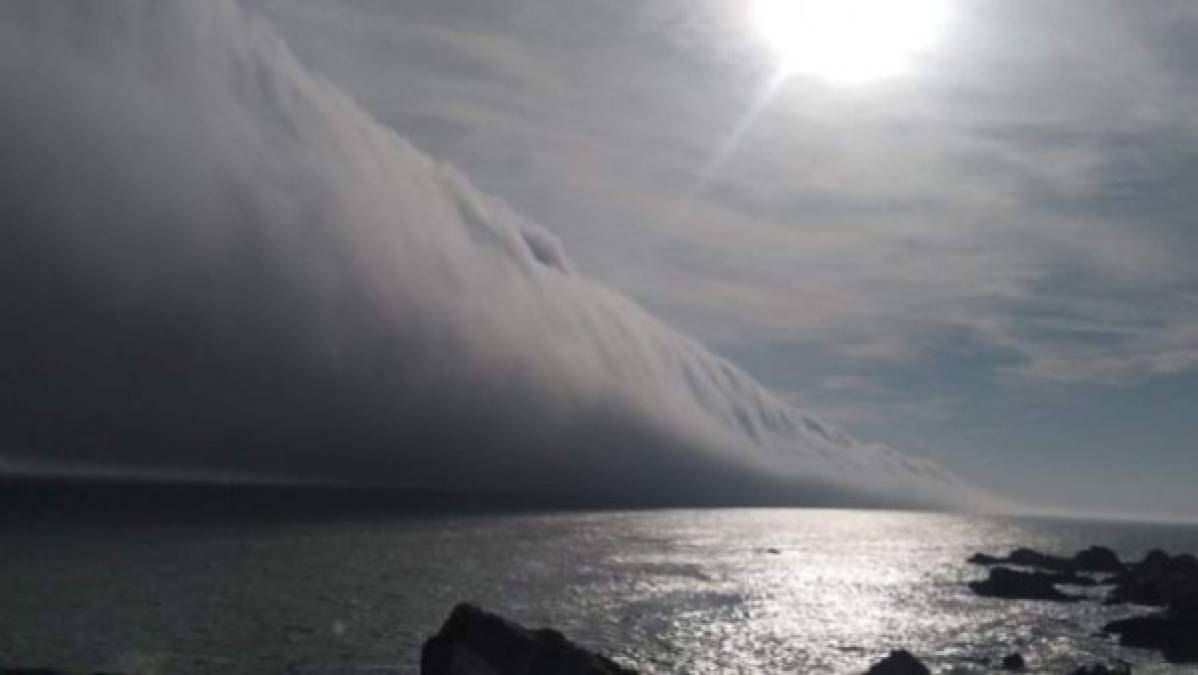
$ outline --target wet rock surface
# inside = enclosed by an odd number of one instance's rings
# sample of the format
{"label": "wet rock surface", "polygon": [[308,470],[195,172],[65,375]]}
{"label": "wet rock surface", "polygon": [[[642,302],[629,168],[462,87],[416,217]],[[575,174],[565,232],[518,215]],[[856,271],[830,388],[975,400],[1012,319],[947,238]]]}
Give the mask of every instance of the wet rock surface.
{"label": "wet rock surface", "polygon": [[612,660],[576,645],[554,629],[529,629],[470,604],[463,603],[456,606],[438,633],[424,643],[421,659],[421,675],[631,675],[637,672],[623,667]]}

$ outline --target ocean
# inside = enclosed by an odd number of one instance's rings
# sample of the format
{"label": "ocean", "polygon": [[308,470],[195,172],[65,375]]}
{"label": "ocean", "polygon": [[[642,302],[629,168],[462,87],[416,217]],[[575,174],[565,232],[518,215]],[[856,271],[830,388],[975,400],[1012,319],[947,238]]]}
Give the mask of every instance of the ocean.
{"label": "ocean", "polygon": [[650,673],[860,673],[891,649],[907,648],[939,673],[979,673],[1007,652],[1022,652],[1032,672],[1062,672],[1079,664],[1118,658],[1134,663],[1137,673],[1198,673],[1198,669],[1166,665],[1152,652],[1122,648],[1098,630],[1106,622],[1141,610],[1090,603],[1054,603],[993,600],[974,596],[964,584],[986,573],[965,560],[976,551],[1002,555],[1018,545],[1067,554],[1095,543],[1109,545],[1125,558],[1138,558],[1151,548],[1198,553],[1198,527],[910,512],[824,509],[706,509],[572,512],[434,514],[258,521],[238,519],[177,523],[168,518],[123,522],[9,518],[0,526],[0,664],[115,670],[126,673],[283,673],[290,666],[390,666],[398,672],[418,672],[420,646],[459,601],[470,600],[529,626],[553,626],[584,645]]}

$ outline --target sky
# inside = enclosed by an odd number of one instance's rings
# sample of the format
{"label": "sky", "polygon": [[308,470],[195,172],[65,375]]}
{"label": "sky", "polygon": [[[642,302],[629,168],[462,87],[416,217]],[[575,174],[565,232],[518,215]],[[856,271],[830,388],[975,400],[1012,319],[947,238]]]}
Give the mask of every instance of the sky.
{"label": "sky", "polygon": [[904,75],[852,87],[801,75],[786,82],[697,195],[694,181],[775,75],[777,64],[750,25],[745,3],[684,0],[501,2],[253,2],[276,21],[301,57],[351,91],[367,108],[426,150],[466,168],[479,186],[504,198],[561,237],[583,270],[620,289],[779,391],[868,437],[939,459],[966,475],[1021,497],[1101,509],[1198,514],[1198,372],[1198,228],[1193,225],[1198,51],[1191,40],[1198,11],[1188,3],[952,1],[935,44]]}
{"label": "sky", "polygon": [[[36,366],[18,367],[8,398],[54,371],[44,360],[104,385],[80,392],[42,391],[44,401],[73,401],[78,434],[45,431],[56,418],[28,399],[10,427],[13,460],[112,460],[131,437],[181,448],[163,463],[189,467],[330,470],[319,447],[293,456],[290,448],[351,426],[364,431],[338,463],[380,470],[376,447],[412,436],[444,448],[464,416],[510,449],[475,470],[544,465],[546,448],[567,444],[592,458],[615,446],[661,446],[633,483],[654,485],[647,471],[685,467],[706,490],[728,463],[751,475],[777,473],[777,465],[747,467],[742,455],[778,453],[781,411],[848,429],[844,452],[866,467],[915,457],[1014,500],[1080,510],[1198,517],[1198,451],[1198,271],[1198,230],[1190,224],[1198,53],[1191,40],[1198,12],[1186,2],[946,2],[935,33],[901,69],[874,80],[848,81],[797,68],[781,77],[781,56],[754,25],[751,4],[709,0],[583,1],[467,0],[247,0],[212,11],[118,3],[112,17],[77,17],[69,4],[12,13],[2,95],[29,104],[3,113],[7,208],[29,227],[5,274],[7,307],[36,327],[83,316],[100,345],[175,345],[161,360],[196,359],[170,409],[203,401],[209,416],[257,450],[216,456],[191,433],[196,415],[96,432],[95,419],[127,416],[128,410],[95,412],[118,373],[154,373],[118,391],[161,391],[167,379],[139,347],[115,361],[30,329],[13,341]],[[476,240],[481,225],[526,241],[533,258],[581,282],[534,281],[508,290],[510,268],[447,236]],[[648,338],[656,355],[686,353],[703,372],[736,372],[729,382],[697,386],[672,359],[646,390],[628,356]],[[333,343],[361,373],[393,362],[399,390],[337,374],[335,397],[311,345]],[[845,472],[811,460],[798,471],[813,491],[843,484]],[[228,392],[276,402],[257,415],[230,422]],[[560,469],[625,482],[627,464],[604,460]],[[391,207],[415,224],[399,243],[377,234]],[[402,471],[462,463],[403,450]],[[55,291],[51,302],[23,302],[17,288],[32,279]],[[168,234],[144,224],[157,217],[197,223]],[[926,485],[855,486],[856,491],[911,494]],[[564,341],[554,327],[581,323],[595,334]],[[441,218],[447,201],[459,207],[434,234],[419,226]],[[514,431],[532,408],[551,423]],[[612,358],[593,371],[579,368],[592,351]],[[809,455],[823,442],[801,434],[793,444]],[[292,424],[305,416],[324,420],[315,430]],[[81,164],[63,139],[88,148]]]}

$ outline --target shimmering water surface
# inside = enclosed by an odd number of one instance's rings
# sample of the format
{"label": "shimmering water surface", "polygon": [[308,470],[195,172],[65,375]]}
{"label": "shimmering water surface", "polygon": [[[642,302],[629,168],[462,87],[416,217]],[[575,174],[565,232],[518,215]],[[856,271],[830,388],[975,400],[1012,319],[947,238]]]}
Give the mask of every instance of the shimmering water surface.
{"label": "shimmering water surface", "polygon": [[729,509],[468,516],[400,517],[388,520],[280,525],[128,526],[5,526],[0,535],[0,662],[79,668],[107,667],[137,673],[282,673],[288,664],[375,664],[417,671],[419,647],[458,600],[470,599],[531,626],[551,625],[589,646],[649,672],[860,672],[891,648],[908,648],[941,673],[989,672],[982,662],[1019,650],[1035,672],[1062,672],[1071,664],[1116,657],[1137,663],[1136,673],[1198,672],[1161,663],[1152,652],[1124,649],[1096,633],[1101,624],[1135,610],[1092,603],[1064,604],[991,600],[975,597],[963,584],[985,572],[963,562],[975,550],[1001,554],[1020,544],[1064,554],[1096,542],[1108,545],[1135,559],[1152,547],[1198,552],[1198,528],[878,511]]}

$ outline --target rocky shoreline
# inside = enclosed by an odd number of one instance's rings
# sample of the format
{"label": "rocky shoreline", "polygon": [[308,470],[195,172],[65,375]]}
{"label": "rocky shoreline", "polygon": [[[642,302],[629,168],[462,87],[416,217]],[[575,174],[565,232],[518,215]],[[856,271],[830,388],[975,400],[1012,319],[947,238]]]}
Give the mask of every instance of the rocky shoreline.
{"label": "rocky shoreline", "polygon": [[[421,675],[635,675],[638,671],[576,645],[553,628],[531,630],[469,604],[459,604],[437,634],[424,643],[421,661]],[[864,675],[930,675],[931,671],[923,662],[906,650],[894,650],[869,668]],[[1079,667],[1068,675],[1132,675],[1130,666],[1121,663],[1112,665],[1100,664]],[[1010,654],[994,665],[997,670],[1023,673],[1028,667],[1021,654]]]}
{"label": "rocky shoreline", "polygon": [[[1155,613],[1110,622],[1102,629],[1105,633],[1117,635],[1124,646],[1158,650],[1169,664],[1198,663],[1198,559],[1188,553],[1172,556],[1163,551],[1153,550],[1138,562],[1122,562],[1109,548],[1094,546],[1069,558],[1054,556],[1020,548],[1001,558],[976,553],[968,562],[990,566],[988,579],[970,583],[970,588],[979,595],[996,598],[1079,602],[1085,597],[1062,592],[1056,585],[1110,585],[1103,603],[1141,605],[1158,608]],[[1025,572],[1004,565],[1031,568]]]}
{"label": "rocky shoreline", "polygon": [[[1172,556],[1156,549],[1137,562],[1123,562],[1109,548],[1094,546],[1066,558],[1021,547],[1002,557],[977,553],[967,562],[987,567],[987,578],[967,584],[976,595],[1001,599],[1064,602],[1098,601],[1090,597],[1063,591],[1056,586],[1109,586],[1102,603],[1155,607],[1151,613],[1110,622],[1102,631],[1119,637],[1120,645],[1158,650],[1168,663],[1198,663],[1198,559],[1188,554]],[[437,633],[424,642],[420,663],[420,675],[633,675],[639,671],[578,645],[552,628],[530,629],[467,602],[457,605]],[[868,669],[865,675],[929,675],[931,670],[914,655],[902,649],[892,651]],[[1081,665],[1066,675],[1131,675],[1131,667],[1125,663]],[[994,663],[981,664],[993,671],[1024,672],[1032,669],[1021,654],[1014,653]],[[69,675],[60,671],[36,668],[0,668],[0,675]],[[335,671],[344,675],[369,672],[381,675],[397,670],[355,670],[351,668]],[[299,673],[332,675],[332,671],[295,670]],[[92,675],[119,675],[99,672]]]}

